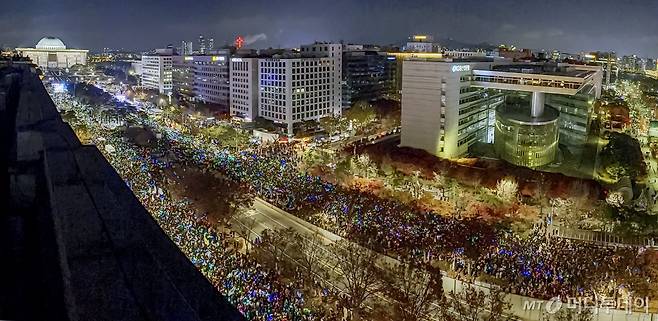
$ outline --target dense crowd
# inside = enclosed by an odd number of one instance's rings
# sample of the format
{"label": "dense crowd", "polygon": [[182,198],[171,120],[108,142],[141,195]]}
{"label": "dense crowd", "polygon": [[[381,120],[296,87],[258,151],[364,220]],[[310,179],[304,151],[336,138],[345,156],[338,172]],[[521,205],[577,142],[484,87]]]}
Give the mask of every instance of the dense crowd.
{"label": "dense crowd", "polygon": [[447,218],[435,213],[421,211],[397,201],[381,198],[369,193],[333,185],[299,171],[300,160],[293,144],[277,144],[235,153],[206,146],[192,144],[189,150],[201,164],[221,171],[231,178],[249,183],[258,195],[299,216],[347,238],[355,240],[376,250],[403,259],[428,264],[445,261],[465,277],[476,277],[485,274],[498,279],[505,285],[507,291],[540,298],[563,296],[592,295],[595,290],[615,295],[618,290],[639,291],[645,296],[647,285],[653,281],[650,268],[653,252],[637,248],[604,248],[578,241],[574,241],[548,236],[543,229],[535,229],[530,236],[522,238],[507,230],[474,218],[464,219]]}
{"label": "dense crowd", "polygon": [[[307,307],[302,289],[303,284],[296,282],[284,282],[281,275],[262,266],[252,258],[240,251],[235,235],[230,232],[221,231],[207,222],[203,217],[199,217],[188,201],[174,198],[167,189],[165,171],[173,165],[173,161],[164,161],[165,157],[160,157],[169,146],[139,147],[131,143],[118,132],[106,130],[99,126],[89,127],[99,122],[98,115],[86,112],[87,105],[75,105],[78,120],[87,124],[87,128],[94,130],[95,142],[104,153],[106,157],[167,234],[177,244],[190,260],[248,320],[338,320],[338,315],[334,312],[319,310],[313,311]],[[320,293],[328,295],[332,293],[326,289]],[[104,146],[112,146],[109,150]]]}
{"label": "dense crowd", "polygon": [[[299,171],[300,160],[294,144],[272,144],[265,146],[252,146],[236,152],[191,135],[184,135],[168,126],[162,126],[150,119],[138,119],[142,124],[153,128],[166,138],[168,151],[177,155],[176,159],[209,169],[221,171],[226,177],[249,185],[257,195],[292,213],[345,237],[359,242],[373,249],[404,260],[425,264],[447,263],[463,277],[489,276],[498,279],[507,291],[540,298],[559,296],[587,295],[603,289],[611,293],[623,288],[629,291],[641,291],[653,281],[649,268],[652,251],[605,248],[548,236],[540,229],[535,230],[529,237],[520,237],[505,229],[476,219],[447,218],[432,212],[425,212],[397,201],[378,197],[370,193],[344,188]],[[141,154],[123,141],[117,141],[116,146],[125,145],[110,156],[120,158],[112,162],[117,169],[169,234],[190,258],[246,315],[255,320],[286,317],[290,319],[320,317],[303,308],[304,300],[297,288],[278,282],[274,272],[265,270],[249,258],[233,250],[227,236],[217,232],[196,218],[188,203],[172,199],[168,193],[158,188],[154,174],[162,171],[167,164],[161,163],[144,148]]]}

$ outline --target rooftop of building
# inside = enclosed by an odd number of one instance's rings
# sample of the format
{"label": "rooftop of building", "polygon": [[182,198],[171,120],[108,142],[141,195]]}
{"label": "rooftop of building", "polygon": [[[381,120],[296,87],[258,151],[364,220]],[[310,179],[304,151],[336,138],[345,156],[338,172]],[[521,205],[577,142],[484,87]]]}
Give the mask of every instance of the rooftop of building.
{"label": "rooftop of building", "polygon": [[38,49],[60,50],[62,50],[67,49],[65,45],[59,38],[53,37],[44,37],[36,44],[35,48]]}
{"label": "rooftop of building", "polygon": [[596,71],[590,70],[583,70],[570,65],[560,65],[553,63],[540,63],[538,64],[509,64],[493,66],[492,69],[494,71],[515,73],[534,74],[548,75],[581,78],[586,78]]}
{"label": "rooftop of building", "polygon": [[63,121],[39,78],[38,70],[29,62],[18,59],[0,61],[0,160],[0,236],[0,260],[2,264],[0,302],[0,319],[15,320],[126,320],[130,321],[153,320],[243,320],[241,314],[224,299],[163,231],[95,146],[82,145],[69,125]]}

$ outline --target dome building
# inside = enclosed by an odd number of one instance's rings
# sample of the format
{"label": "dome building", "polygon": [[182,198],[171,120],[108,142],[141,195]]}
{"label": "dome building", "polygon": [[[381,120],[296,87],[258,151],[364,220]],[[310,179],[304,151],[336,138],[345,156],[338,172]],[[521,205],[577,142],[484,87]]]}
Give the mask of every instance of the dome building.
{"label": "dome building", "polygon": [[77,64],[86,65],[87,61],[88,50],[74,49],[68,49],[64,43],[59,38],[51,37],[45,37],[38,41],[38,42],[34,48],[17,48],[16,50],[22,55],[31,59],[32,62],[44,70],[51,69],[68,68]]}

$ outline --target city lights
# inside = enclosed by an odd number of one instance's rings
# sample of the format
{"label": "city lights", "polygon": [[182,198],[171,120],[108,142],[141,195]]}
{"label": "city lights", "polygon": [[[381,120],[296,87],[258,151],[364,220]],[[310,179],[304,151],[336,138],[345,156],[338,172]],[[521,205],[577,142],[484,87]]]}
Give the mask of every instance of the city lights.
{"label": "city lights", "polygon": [[379,3],[369,0],[321,4],[311,2],[216,3],[206,0],[183,4],[171,0],[101,4],[71,0],[67,2],[3,4],[6,33],[0,32],[0,116],[2,123],[3,172],[0,221],[1,274],[0,320],[118,320],[377,321],[573,321],[658,320],[658,45],[652,35],[658,24],[651,14],[658,11],[658,4],[606,1],[532,3],[516,1],[501,3],[454,1]]}

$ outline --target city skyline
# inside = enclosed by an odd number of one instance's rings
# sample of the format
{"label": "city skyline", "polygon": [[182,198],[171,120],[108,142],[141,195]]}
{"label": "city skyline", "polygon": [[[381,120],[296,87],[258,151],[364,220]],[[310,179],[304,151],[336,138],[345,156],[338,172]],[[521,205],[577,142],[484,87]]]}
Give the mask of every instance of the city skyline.
{"label": "city skyline", "polygon": [[0,13],[0,44],[19,47],[32,45],[43,36],[53,36],[61,38],[73,48],[88,48],[96,51],[106,47],[139,50],[163,47],[169,44],[179,45],[181,40],[194,41],[200,33],[215,38],[216,48],[230,44],[237,35],[244,35],[250,48],[291,47],[316,41],[342,41],[353,43],[399,44],[405,41],[409,34],[419,33],[430,34],[439,40],[449,38],[468,43],[512,44],[520,48],[553,49],[574,53],[598,50],[652,57],[658,56],[658,35],[652,34],[658,24],[650,15],[658,9],[658,4],[639,1],[590,1],[572,4],[563,0],[555,1],[549,4],[532,1],[521,3],[509,0],[486,3],[448,0],[438,4],[423,0],[401,1],[362,1],[357,3],[346,1],[317,1],[312,3],[292,0],[270,2],[253,0],[248,3],[198,1],[186,4],[184,8],[172,0],[154,2],[134,1],[118,6],[97,1],[66,0],[55,3],[37,0],[34,6],[26,6],[14,1],[6,5],[4,13]]}

